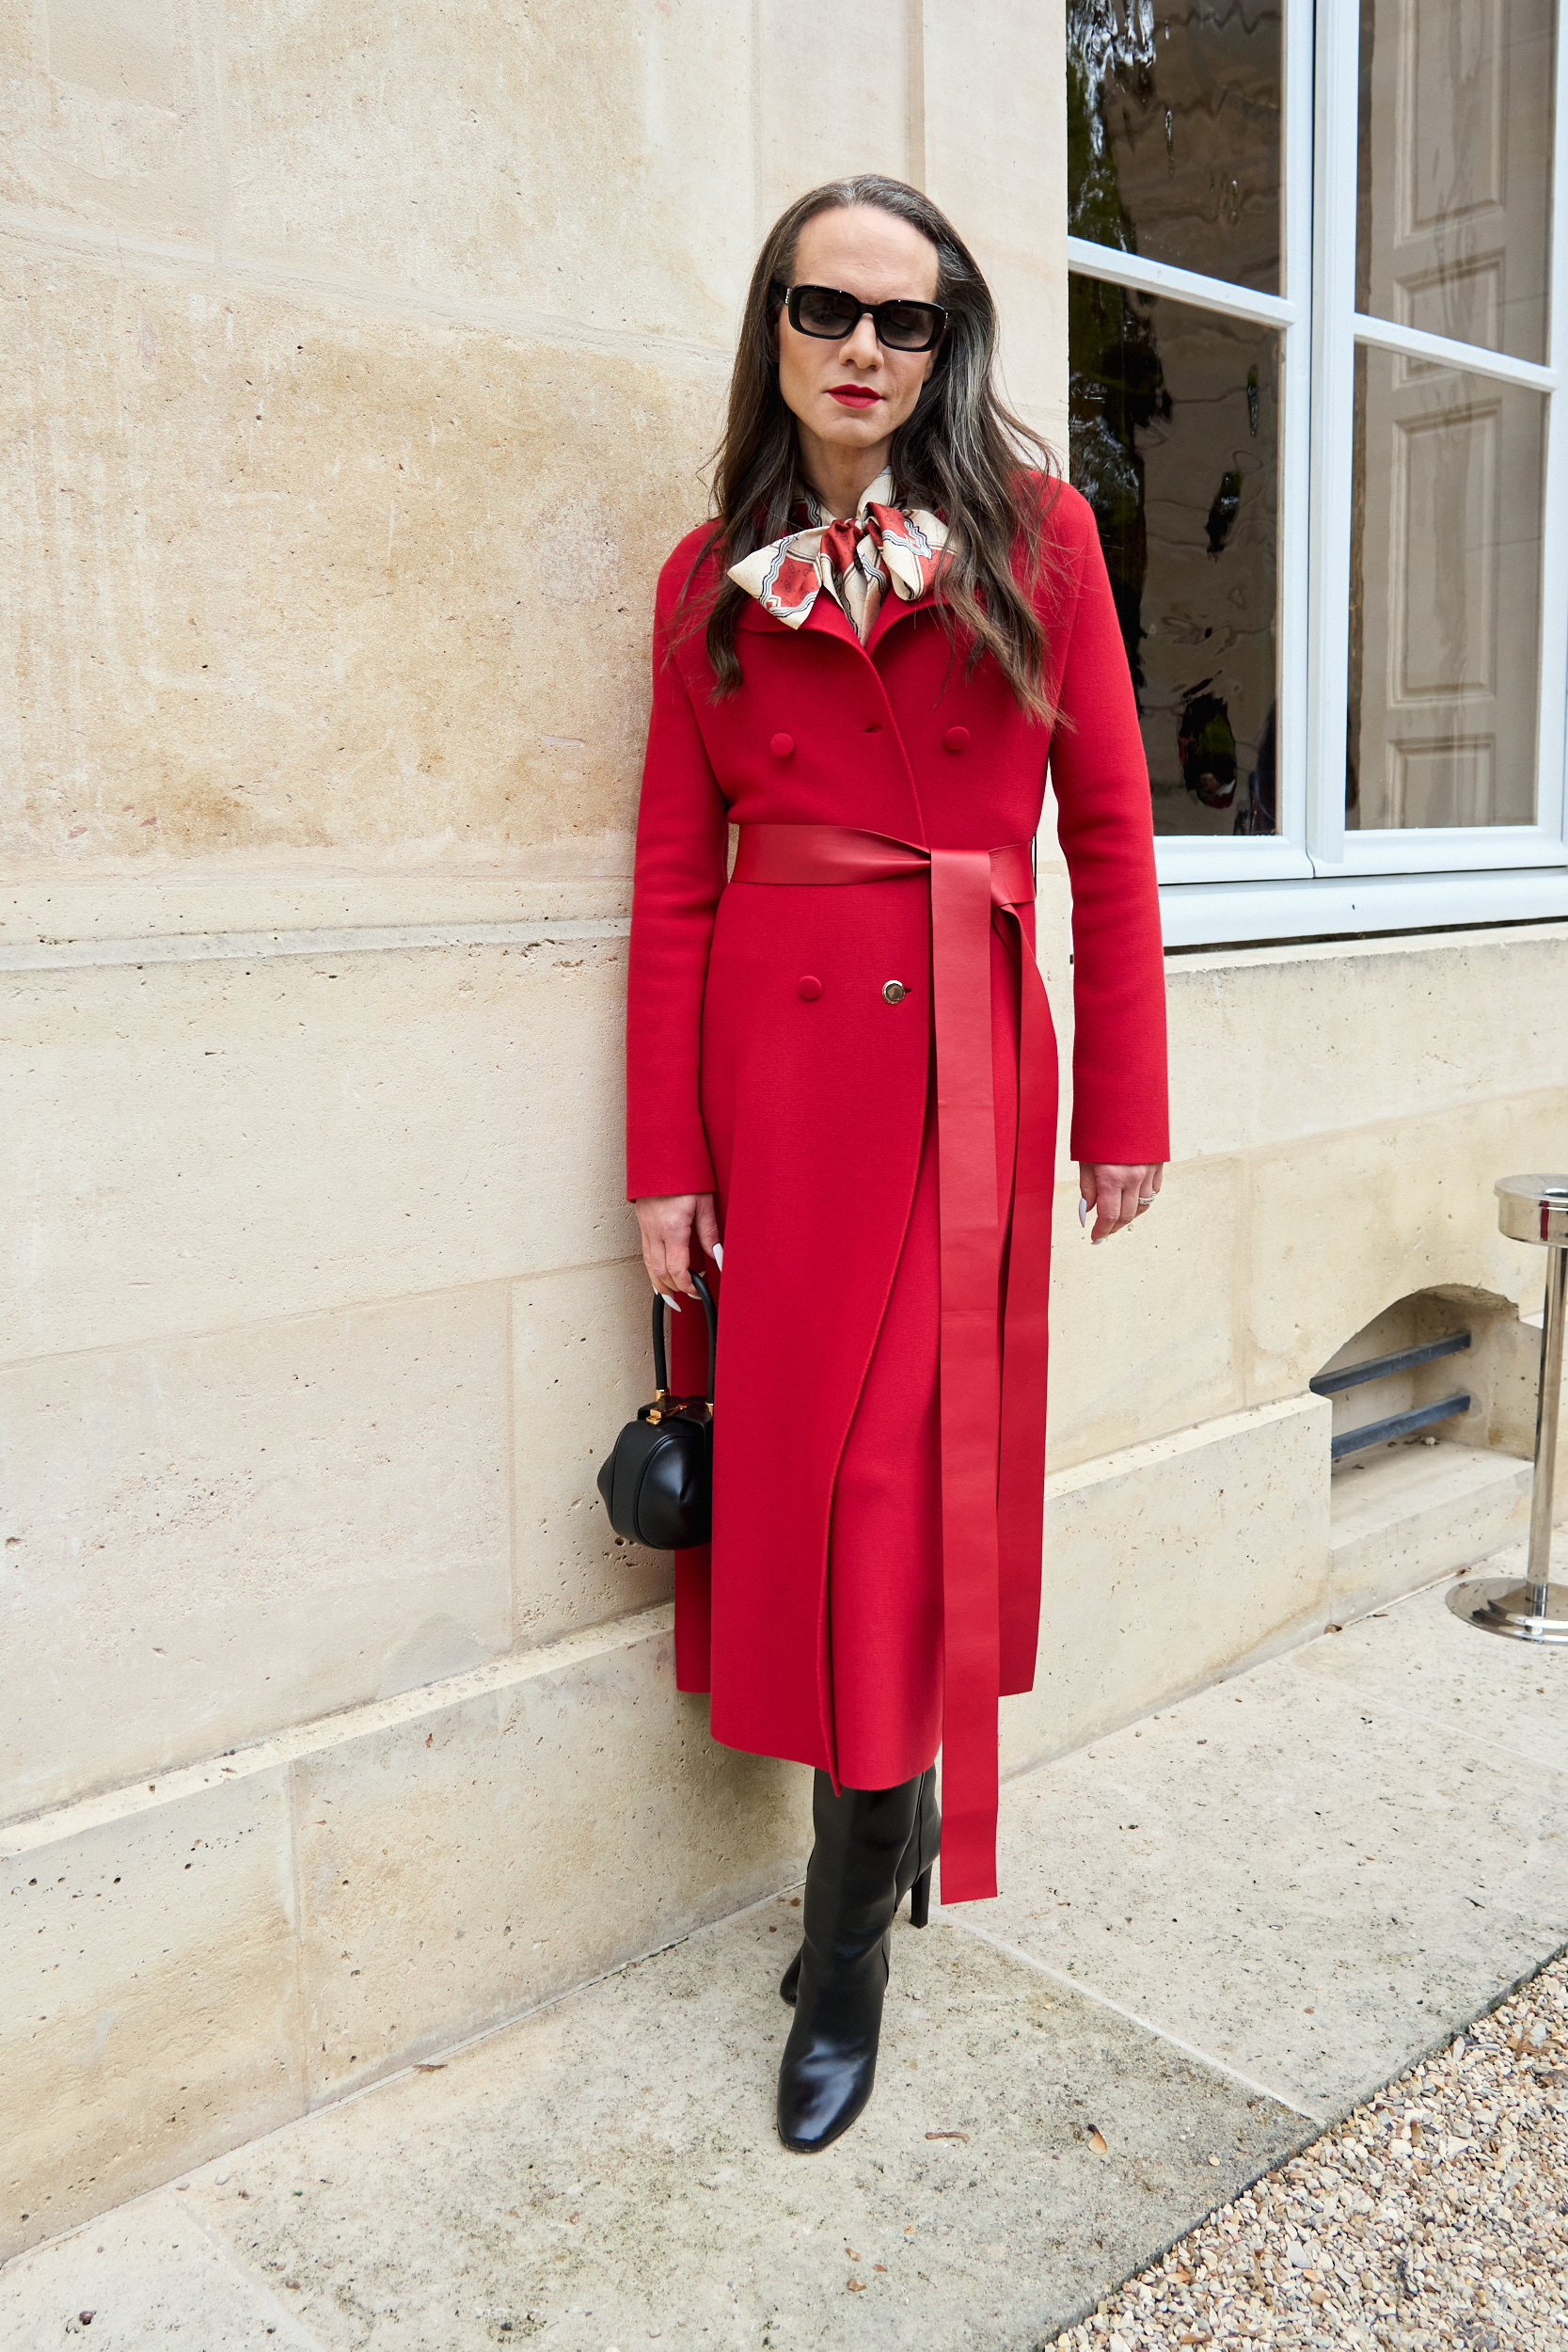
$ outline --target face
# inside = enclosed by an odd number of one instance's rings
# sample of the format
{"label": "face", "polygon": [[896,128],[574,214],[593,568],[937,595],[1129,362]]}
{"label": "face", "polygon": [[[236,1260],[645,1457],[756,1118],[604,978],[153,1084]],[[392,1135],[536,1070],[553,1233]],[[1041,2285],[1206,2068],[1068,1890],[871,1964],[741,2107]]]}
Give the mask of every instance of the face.
{"label": "face", "polygon": [[[809,471],[814,443],[824,444],[838,461],[884,453],[897,428],[910,417],[937,359],[937,348],[918,354],[883,348],[878,342],[872,318],[863,315],[852,333],[842,341],[816,339],[795,331],[784,313],[777,328],[781,393],[800,426]],[[938,278],[937,249],[916,229],[876,207],[858,205],[823,212],[807,222],[797,243],[791,284],[825,284],[872,304],[895,298],[935,301]]]}

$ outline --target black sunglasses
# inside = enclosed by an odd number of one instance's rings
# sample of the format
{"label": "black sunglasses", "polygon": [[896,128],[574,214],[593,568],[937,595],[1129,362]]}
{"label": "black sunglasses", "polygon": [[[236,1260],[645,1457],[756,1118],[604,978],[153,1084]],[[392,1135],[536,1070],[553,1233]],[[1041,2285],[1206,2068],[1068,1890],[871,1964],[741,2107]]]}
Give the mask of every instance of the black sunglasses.
{"label": "black sunglasses", "polygon": [[873,304],[863,303],[847,292],[807,283],[785,290],[781,284],[775,290],[784,296],[784,307],[793,328],[806,336],[821,340],[844,340],[853,333],[863,316],[870,315],[878,340],[885,348],[914,353],[933,349],[944,332],[949,313],[936,303],[896,299]]}

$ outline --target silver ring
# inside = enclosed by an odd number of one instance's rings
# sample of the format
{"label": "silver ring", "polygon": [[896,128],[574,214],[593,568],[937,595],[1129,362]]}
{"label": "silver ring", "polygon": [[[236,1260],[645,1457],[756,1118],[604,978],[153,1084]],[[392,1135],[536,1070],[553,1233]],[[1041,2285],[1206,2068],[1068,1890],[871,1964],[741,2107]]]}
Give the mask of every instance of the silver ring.
{"label": "silver ring", "polygon": [[1139,1196],[1138,1203],[1140,1207],[1146,1207],[1153,1204],[1155,1196]]}

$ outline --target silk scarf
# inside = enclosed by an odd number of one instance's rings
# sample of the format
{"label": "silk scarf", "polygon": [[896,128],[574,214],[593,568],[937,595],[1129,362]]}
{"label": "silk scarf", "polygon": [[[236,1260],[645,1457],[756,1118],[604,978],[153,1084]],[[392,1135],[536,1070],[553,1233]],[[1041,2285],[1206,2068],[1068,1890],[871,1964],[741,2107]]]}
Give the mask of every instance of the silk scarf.
{"label": "silk scarf", "polygon": [[808,486],[803,493],[809,526],[788,533],[731,567],[729,577],[786,626],[797,630],[805,623],[820,592],[825,589],[844,610],[863,644],[868,639],[888,589],[908,602],[928,590],[940,569],[948,536],[946,524],[931,511],[896,506],[892,472],[885,469],[862,495],[854,516],[833,520]]}

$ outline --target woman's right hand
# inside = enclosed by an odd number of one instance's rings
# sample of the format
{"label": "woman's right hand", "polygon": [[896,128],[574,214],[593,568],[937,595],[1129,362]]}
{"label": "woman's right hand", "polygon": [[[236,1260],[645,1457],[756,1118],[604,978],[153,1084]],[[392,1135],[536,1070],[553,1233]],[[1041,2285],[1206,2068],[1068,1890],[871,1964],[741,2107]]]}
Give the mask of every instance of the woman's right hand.
{"label": "woman's right hand", "polygon": [[720,1243],[714,1194],[641,1197],[634,1203],[641,1230],[642,1260],[655,1290],[669,1297],[679,1290],[695,1298],[697,1294],[689,1273],[690,1245],[693,1232],[705,1255],[716,1256]]}

